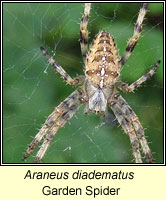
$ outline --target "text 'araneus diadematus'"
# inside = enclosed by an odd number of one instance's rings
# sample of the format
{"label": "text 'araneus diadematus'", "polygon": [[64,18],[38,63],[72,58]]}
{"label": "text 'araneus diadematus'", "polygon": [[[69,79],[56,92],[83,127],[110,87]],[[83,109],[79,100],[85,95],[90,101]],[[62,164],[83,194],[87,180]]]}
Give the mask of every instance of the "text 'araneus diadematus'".
{"label": "text 'araneus diadematus'", "polygon": [[110,107],[119,123],[125,132],[129,137],[132,147],[134,158],[136,163],[142,163],[142,156],[140,152],[140,145],[144,155],[148,163],[153,163],[154,161],[150,148],[144,134],[144,130],[137,116],[132,109],[120,94],[117,89],[119,89],[125,92],[132,92],[144,82],[153,76],[160,63],[160,59],[156,62],[149,72],[148,72],[133,83],[129,85],[121,81],[119,77],[123,66],[129,58],[137,43],[142,30],[142,24],[147,11],[148,3],[142,3],[134,29],[133,35],[129,40],[125,51],[121,58],[118,54],[115,42],[111,34],[106,31],[100,31],[95,37],[88,52],[88,29],[87,31],[88,20],[90,13],[91,3],[85,3],[84,13],[81,20],[80,27],[80,42],[81,50],[85,66],[85,76],[79,76],[72,79],[59,64],[50,57],[45,49],[41,46],[41,50],[49,62],[53,67],[64,79],[69,85],[75,86],[80,84],[82,85],[61,103],[57,106],[53,112],[49,115],[44,124],[33,140],[29,145],[27,150],[23,158],[25,160],[43,139],[43,142],[35,158],[35,162],[39,163],[43,157],[59,128],[63,127],[73,116],[82,104],[86,103],[85,113],[94,112],[97,114],[103,114],[107,112],[108,105]]}

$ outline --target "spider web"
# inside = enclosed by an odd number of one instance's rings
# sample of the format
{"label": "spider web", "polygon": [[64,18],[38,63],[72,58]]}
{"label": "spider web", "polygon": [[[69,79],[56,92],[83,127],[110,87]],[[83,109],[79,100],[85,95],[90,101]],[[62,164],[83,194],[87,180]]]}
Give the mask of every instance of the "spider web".
{"label": "spider web", "polygon": [[[24,163],[21,158],[27,146],[38,131],[47,117],[59,103],[65,99],[75,89],[65,83],[60,77],[51,67],[40,51],[40,46],[43,45],[62,67],[73,77],[79,74],[83,74],[83,63],[78,40],[79,38],[79,24],[84,8],[82,3],[73,4],[71,3],[24,3],[20,4],[12,3],[4,3],[3,8],[3,107],[4,111],[3,118],[3,163]],[[84,115],[84,106],[82,106],[77,113],[68,124],[57,133],[43,161],[45,163],[125,163],[132,161],[132,152],[128,137],[125,135],[115,119],[111,110],[105,118],[97,116],[93,113],[88,115]],[[145,133],[148,137],[148,141],[152,141],[151,148],[155,154],[156,162],[162,162],[163,153],[163,95],[163,61],[154,77],[140,88],[133,94],[123,94],[123,96],[138,115],[146,131]],[[121,80],[131,83],[136,80],[147,71],[158,59],[162,59],[163,52],[162,29],[162,4],[150,4],[148,13],[141,39],[122,71]],[[133,30],[140,4],[106,3],[108,4],[95,3],[92,6],[88,28],[90,32],[89,43],[99,30],[108,30],[114,37],[121,56],[125,48],[127,39],[133,34]],[[33,158],[37,150],[27,160],[28,163],[33,162]]]}

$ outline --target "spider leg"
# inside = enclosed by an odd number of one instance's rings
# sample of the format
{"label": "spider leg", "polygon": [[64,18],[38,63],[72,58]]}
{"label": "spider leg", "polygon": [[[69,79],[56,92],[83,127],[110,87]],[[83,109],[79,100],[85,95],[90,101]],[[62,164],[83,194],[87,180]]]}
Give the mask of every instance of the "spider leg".
{"label": "spider leg", "polygon": [[[68,114],[68,110],[69,112],[71,117],[72,113],[74,114],[79,107],[82,102],[83,104],[82,95],[83,97],[83,92],[82,88],[79,88],[75,91],[67,98],[55,108],[55,109],[49,116],[40,130],[36,135],[34,139],[30,144],[24,156],[23,155],[23,160],[25,160],[31,153],[43,138],[47,135],[48,135],[50,130],[53,132],[55,127],[59,127],[58,128],[57,130],[63,125],[60,125],[58,126],[58,123],[62,123],[63,120],[64,122],[63,126],[69,119],[67,119]],[[51,130],[52,128],[53,130]],[[65,120],[67,121],[64,121]]]}
{"label": "spider leg", "polygon": [[135,131],[132,125],[128,119],[127,119],[123,113],[123,108],[118,105],[115,101],[110,101],[109,103],[111,108],[115,115],[115,116],[119,123],[122,127],[125,133],[129,136],[131,144],[132,144],[133,153],[135,160],[136,163],[142,163],[141,152],[140,154],[139,146],[139,142],[137,137],[135,133]]}
{"label": "spider leg", "polygon": [[125,51],[121,58],[120,62],[121,68],[124,65],[130,56],[136,45],[140,37],[142,30],[142,24],[147,11],[148,3],[143,3],[141,8],[140,9],[139,13],[135,26],[133,35],[129,40],[127,44],[126,50]]}
{"label": "spider leg", "polygon": [[142,76],[136,81],[130,85],[126,84],[128,83],[121,82],[117,82],[118,87],[123,91],[126,92],[132,92],[136,89],[143,83],[152,77],[156,71],[160,63],[160,60],[158,60],[151,70],[149,72]]}
{"label": "spider leg", "polygon": [[68,73],[67,75],[67,73],[53,58],[49,56],[47,51],[42,47],[40,47],[40,48],[42,52],[46,57],[48,61],[53,67],[64,79],[69,85],[78,85],[83,83],[85,79],[85,77],[84,76],[80,76],[73,78],[72,79]]}
{"label": "spider leg", "polygon": [[121,95],[118,94],[116,95],[117,103],[122,109],[123,114],[125,115],[130,122],[134,128],[136,132],[137,136],[139,140],[144,154],[148,163],[153,163],[154,159],[153,159],[151,151],[148,145],[148,143],[146,139],[144,134],[144,130],[137,116],[132,109]]}
{"label": "spider leg", "polygon": [[88,20],[90,13],[91,3],[85,3],[84,12],[84,13],[81,20],[80,27],[80,42],[81,50],[84,62],[85,64],[86,55],[88,51],[88,29],[87,31]]}
{"label": "spider leg", "polygon": [[57,132],[59,129],[60,128],[64,126],[66,122],[70,120],[76,112],[80,106],[82,102],[81,102],[78,97],[77,100],[75,100],[73,105],[57,119],[53,125],[47,132],[47,134],[42,145],[41,146],[35,158],[35,163],[39,163],[41,159],[42,159],[50,144],[54,136]]}

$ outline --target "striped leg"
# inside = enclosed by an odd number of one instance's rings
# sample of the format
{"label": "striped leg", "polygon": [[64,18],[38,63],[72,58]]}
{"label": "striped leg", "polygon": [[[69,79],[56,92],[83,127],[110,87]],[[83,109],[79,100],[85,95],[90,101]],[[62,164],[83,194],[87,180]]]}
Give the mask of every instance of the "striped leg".
{"label": "striped leg", "polygon": [[115,101],[111,101],[110,104],[110,106],[115,115],[115,116],[119,123],[122,127],[125,133],[129,136],[132,147],[133,153],[135,160],[136,163],[142,163],[141,152],[140,154],[139,146],[139,142],[137,137],[135,133],[135,131],[132,125],[128,119],[127,119],[123,113],[122,109]]}
{"label": "striped leg", "polygon": [[148,143],[146,139],[144,134],[144,130],[137,116],[132,109],[127,103],[122,96],[118,94],[117,96],[116,94],[117,104],[120,106],[123,113],[130,122],[134,128],[136,132],[136,134],[140,142],[143,152],[148,163],[153,163],[154,159],[153,159],[151,151],[148,145]]}
{"label": "striped leg", "polygon": [[87,31],[88,20],[90,13],[91,3],[85,3],[84,12],[84,13],[81,20],[80,27],[80,42],[81,50],[84,62],[85,62],[86,56],[88,49],[88,29]]}
{"label": "striped leg", "polygon": [[152,77],[156,71],[160,63],[160,60],[157,61],[157,62],[150,71],[141,77],[136,81],[130,85],[126,84],[128,83],[118,82],[117,84],[120,89],[125,92],[131,92],[138,88],[140,85]]}
{"label": "striped leg", "polygon": [[54,136],[57,132],[59,129],[60,128],[64,126],[66,122],[70,120],[73,116],[77,110],[80,106],[81,105],[79,101],[79,104],[75,105],[74,105],[66,112],[58,118],[58,119],[48,131],[46,137],[35,158],[35,163],[39,163],[43,157],[47,150]]}
{"label": "striped leg", "polygon": [[53,67],[64,79],[69,85],[75,85],[82,84],[84,82],[85,78],[84,76],[80,76],[73,78],[70,77],[67,73],[61,66],[56,63],[53,58],[49,56],[47,51],[42,47],[40,47],[41,50],[44,55],[45,55],[49,62]]}
{"label": "striped leg", "polygon": [[120,61],[121,68],[124,65],[130,56],[136,45],[138,41],[141,34],[142,29],[142,25],[144,18],[145,17],[148,5],[148,3],[143,3],[141,8],[140,9],[139,13],[135,26],[133,35],[129,40],[127,44],[126,50],[125,51]]}
{"label": "striped leg", "polygon": [[[23,155],[23,160],[25,160],[31,153],[39,143],[45,136],[50,135],[50,130],[52,135],[54,130],[55,131],[54,135],[55,134],[59,128],[63,126],[73,115],[79,107],[83,102],[81,102],[81,99],[83,95],[83,90],[80,88],[75,91],[59,105],[57,106],[53,112],[49,116],[42,127],[28,147],[28,148],[24,156]],[[55,130],[56,128],[56,132]]]}

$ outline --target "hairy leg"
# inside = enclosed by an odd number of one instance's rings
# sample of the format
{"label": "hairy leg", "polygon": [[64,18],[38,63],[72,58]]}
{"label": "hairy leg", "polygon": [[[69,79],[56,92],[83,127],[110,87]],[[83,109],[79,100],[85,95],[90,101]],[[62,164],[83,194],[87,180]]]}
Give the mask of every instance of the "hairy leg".
{"label": "hairy leg", "polygon": [[75,91],[67,98],[60,104],[56,107],[54,111],[49,116],[46,120],[44,124],[33,140],[28,147],[28,148],[24,156],[23,155],[23,160],[25,160],[31,153],[39,143],[45,136],[49,135],[49,133],[50,131],[52,136],[54,130],[54,136],[55,134],[60,127],[64,126],[64,125],[73,115],[83,102],[82,97],[83,99],[83,92],[82,88],[80,88]]}
{"label": "hairy leg", "polygon": [[147,11],[148,3],[143,3],[141,8],[140,9],[139,13],[135,26],[133,35],[129,40],[127,44],[126,50],[125,51],[121,58],[120,62],[121,68],[124,65],[130,56],[136,45],[140,37],[142,30],[142,24]]}
{"label": "hairy leg", "polygon": [[141,152],[140,154],[139,146],[139,142],[137,137],[135,133],[135,131],[131,123],[125,116],[123,112],[121,107],[115,102],[117,101],[111,100],[109,103],[111,108],[114,113],[116,118],[126,134],[129,136],[132,147],[133,153],[135,160],[136,163],[142,163]]}
{"label": "hairy leg", "polygon": [[143,83],[152,77],[155,73],[160,63],[160,60],[157,61],[157,62],[149,72],[142,76],[136,81],[130,85],[126,84],[128,83],[121,82],[117,82],[117,85],[122,91],[127,92],[132,92],[136,89]]}
{"label": "hairy leg", "polygon": [[83,83],[85,79],[85,77],[84,76],[80,76],[73,78],[72,79],[68,73],[67,75],[67,72],[58,64],[57,63],[53,58],[49,56],[47,51],[42,47],[40,47],[40,48],[42,52],[46,57],[48,61],[53,67],[64,79],[69,85],[78,85]]}
{"label": "hairy leg", "polygon": [[115,98],[117,99],[117,103],[122,109],[122,111],[123,113],[130,122],[134,128],[138,139],[139,139],[143,152],[148,163],[153,163],[154,159],[153,159],[151,151],[148,145],[148,143],[146,139],[144,134],[144,130],[137,116],[132,109],[120,94],[117,94]]}
{"label": "hairy leg", "polygon": [[87,31],[88,20],[90,13],[91,3],[85,3],[84,12],[84,13],[81,20],[80,27],[80,42],[81,50],[84,62],[85,62],[87,51],[88,53],[88,29]]}

